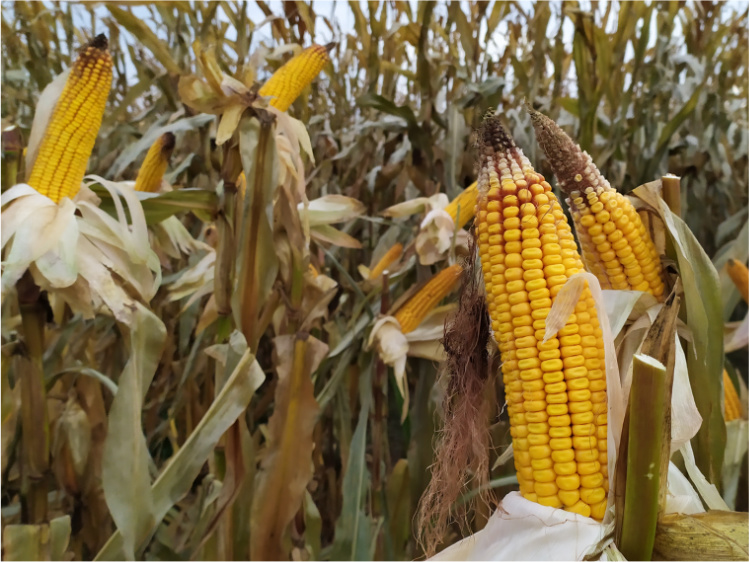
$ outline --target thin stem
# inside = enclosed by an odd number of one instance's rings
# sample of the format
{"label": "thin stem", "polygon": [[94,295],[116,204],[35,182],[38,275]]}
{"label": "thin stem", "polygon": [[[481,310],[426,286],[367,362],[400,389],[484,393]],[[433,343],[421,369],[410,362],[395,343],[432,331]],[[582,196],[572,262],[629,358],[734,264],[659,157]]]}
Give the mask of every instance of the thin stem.
{"label": "thin stem", "polygon": [[660,472],[659,467],[663,435],[666,368],[661,362],[644,355],[634,355],[633,376],[630,398],[631,414],[630,418],[626,489],[621,541],[619,549],[627,560],[651,560],[654,545],[659,503]]}

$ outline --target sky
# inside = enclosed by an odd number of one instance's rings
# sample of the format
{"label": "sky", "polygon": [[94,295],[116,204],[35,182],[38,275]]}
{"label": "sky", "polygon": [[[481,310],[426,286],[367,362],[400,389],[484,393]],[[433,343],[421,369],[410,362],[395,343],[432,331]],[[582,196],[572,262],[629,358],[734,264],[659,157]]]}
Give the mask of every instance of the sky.
{"label": "sky", "polygon": [[[318,18],[315,27],[316,35],[313,41],[323,44],[333,41],[340,41],[342,37],[334,35],[322,21],[323,16],[335,21],[341,33],[349,34],[354,26],[354,17],[347,1],[316,0],[313,5]],[[255,1],[249,1],[248,6],[248,18],[255,24],[265,23],[254,31],[254,47],[262,42],[269,47],[275,46],[271,34],[271,25]],[[502,22],[487,45],[482,45],[491,58],[499,58],[506,46],[505,33],[507,22]],[[91,31],[91,21],[87,5],[73,6],[74,23],[78,28]],[[133,14],[148,22],[153,22],[152,14],[146,5],[127,5]],[[565,44],[569,46],[573,40],[574,28],[571,21],[566,18],[562,27],[562,37]],[[95,4],[93,9],[96,17],[99,21],[110,17],[107,8],[102,4]],[[268,3],[274,14],[283,14],[282,1],[272,0]],[[127,55],[126,64],[129,79],[136,76],[136,69]],[[548,28],[551,34],[558,28],[557,12],[552,9],[552,22]],[[651,22],[650,46],[654,46],[657,36],[655,28],[656,21],[654,17]],[[525,11],[532,11],[534,3],[528,0],[521,0],[517,3]],[[615,4],[613,11],[613,17],[609,19],[607,32],[611,32],[617,24]],[[725,5],[738,8],[746,5],[744,0],[731,0]],[[580,7],[584,10],[591,10],[591,0],[580,0]],[[230,25],[226,37],[231,40],[236,39],[236,30]],[[215,12],[221,21],[230,22],[221,8]],[[599,11],[604,12],[610,0],[601,0],[598,4]],[[437,13],[446,13],[445,3],[439,3],[436,9]],[[135,42],[128,32],[122,29],[122,33],[131,45]],[[625,60],[633,55],[632,45],[628,45],[625,54]],[[368,3],[360,0],[360,4],[365,15],[368,13]],[[158,35],[163,33],[163,28],[154,25],[154,30]],[[3,13],[7,10],[12,3],[3,1]],[[680,22],[677,18],[675,33],[681,33]],[[409,0],[413,12],[417,9],[415,0]],[[468,1],[461,0],[461,4],[468,10]],[[486,30],[480,30],[479,37],[483,40]],[[46,5],[51,6],[52,2],[46,1]]]}

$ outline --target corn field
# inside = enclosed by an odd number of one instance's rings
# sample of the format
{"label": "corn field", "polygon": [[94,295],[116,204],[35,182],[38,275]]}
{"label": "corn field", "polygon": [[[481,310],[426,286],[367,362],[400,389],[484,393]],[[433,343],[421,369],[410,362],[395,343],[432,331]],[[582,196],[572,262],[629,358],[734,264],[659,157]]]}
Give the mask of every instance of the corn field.
{"label": "corn field", "polygon": [[749,558],[747,481],[749,302],[749,10],[743,2],[498,1],[414,2],[196,1],[166,2],[2,2],[2,555],[5,560],[303,560],[525,559],[740,560]]}

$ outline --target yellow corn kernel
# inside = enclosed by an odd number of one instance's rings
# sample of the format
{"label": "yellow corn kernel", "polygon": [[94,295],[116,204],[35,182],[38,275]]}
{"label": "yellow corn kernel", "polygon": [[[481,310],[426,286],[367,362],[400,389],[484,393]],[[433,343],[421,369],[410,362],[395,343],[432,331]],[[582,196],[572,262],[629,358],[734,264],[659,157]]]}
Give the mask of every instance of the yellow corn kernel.
{"label": "yellow corn kernel", "polygon": [[82,48],[71,70],[40,145],[39,150],[27,183],[56,203],[65,197],[73,198],[79,190],[101,123],[112,80],[112,62],[106,38],[102,33]]}
{"label": "yellow corn kernel", "polygon": [[451,292],[459,280],[463,270],[460,265],[455,264],[441,271],[435,275],[396,312],[395,317],[398,321],[404,334],[415,330],[427,315],[445,296]]}
{"label": "yellow corn kernel", "polygon": [[175,145],[175,138],[173,133],[167,132],[160,136],[152,145],[149,149],[138,173],[134,189],[137,191],[142,191],[155,193],[159,191],[161,185],[161,181],[165,172]]}
{"label": "yellow corn kernel", "polygon": [[374,280],[380,277],[389,266],[399,259],[403,251],[403,247],[401,243],[397,243],[390,248],[370,271],[369,280]]}
{"label": "yellow corn kernel", "polygon": [[328,55],[329,50],[326,46],[312,45],[293,57],[274,73],[271,77],[258,91],[259,95],[271,97],[270,104],[281,111],[286,111],[300,95],[304,89],[311,84],[330,59]]}

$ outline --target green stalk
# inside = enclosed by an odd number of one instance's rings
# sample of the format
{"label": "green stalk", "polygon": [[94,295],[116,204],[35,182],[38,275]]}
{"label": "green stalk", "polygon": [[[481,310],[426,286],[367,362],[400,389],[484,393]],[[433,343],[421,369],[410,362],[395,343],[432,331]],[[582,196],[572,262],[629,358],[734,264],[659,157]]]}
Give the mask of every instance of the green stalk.
{"label": "green stalk", "polygon": [[46,476],[49,470],[49,446],[50,440],[43,369],[44,331],[46,320],[46,312],[40,302],[40,292],[28,270],[18,283],[17,287],[27,359],[19,363],[24,367],[20,369],[21,399],[21,416],[22,438],[21,442],[22,486],[22,498],[23,518],[26,523],[36,524],[47,522],[47,495]]}
{"label": "green stalk", "polygon": [[630,397],[630,418],[625,501],[622,528],[622,537],[619,549],[627,560],[652,560],[659,505],[660,463],[664,424],[664,407],[666,379],[666,368],[661,362],[644,355],[634,355],[633,376]]}

